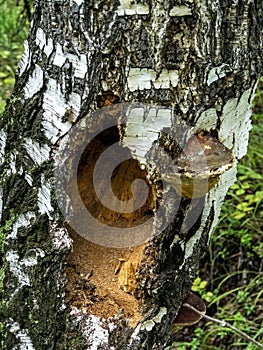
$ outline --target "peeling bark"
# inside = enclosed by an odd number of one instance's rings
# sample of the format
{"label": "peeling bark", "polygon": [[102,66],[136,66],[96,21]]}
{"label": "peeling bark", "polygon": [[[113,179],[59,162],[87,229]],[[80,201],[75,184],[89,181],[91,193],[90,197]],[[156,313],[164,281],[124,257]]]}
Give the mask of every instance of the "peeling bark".
{"label": "peeling bark", "polygon": [[[263,4],[261,0],[184,0],[175,5],[171,0],[134,2],[129,0],[103,1],[59,1],[37,0],[29,36],[25,43],[25,51],[19,66],[16,85],[1,122],[0,140],[1,172],[1,200],[2,224],[6,233],[4,266],[5,276],[4,304],[0,317],[6,324],[5,349],[152,349],[165,349],[169,341],[174,321],[182,302],[188,294],[197,271],[200,257],[205,250],[211,234],[217,222],[221,206],[228,189],[235,180],[237,162],[246,152],[250,127],[251,105],[256,85],[262,69],[262,18]],[[88,308],[76,308],[65,302],[65,266],[73,244],[58,205],[54,179],[55,155],[58,148],[62,147],[75,124],[83,120],[86,124],[86,136],[89,140],[109,122],[98,106],[104,95],[102,106],[112,105],[112,113],[109,118],[114,125],[119,138],[150,176],[149,184],[152,188],[151,211],[157,213],[159,189],[163,197],[161,215],[152,214],[153,220],[151,238],[145,245],[136,272],[137,287],[133,298],[138,303],[141,317],[135,326],[131,325],[123,312],[103,320],[96,314],[89,314]],[[160,190],[157,163],[168,167],[174,160],[178,150],[173,141],[180,139],[184,143],[189,137],[204,131],[216,138],[234,154],[235,166],[221,175],[216,186],[202,198],[181,198],[170,184]],[[119,120],[119,106],[116,101],[132,107],[124,120]],[[163,228],[163,220],[171,215],[176,205],[176,215]],[[160,155],[160,145],[169,150],[167,160]],[[149,106],[143,109],[142,120],[131,109]],[[71,151],[74,155],[82,141],[75,139]],[[69,206],[74,207],[74,199],[68,197]],[[122,217],[131,220],[128,213]],[[185,135],[178,135],[186,129]]]}

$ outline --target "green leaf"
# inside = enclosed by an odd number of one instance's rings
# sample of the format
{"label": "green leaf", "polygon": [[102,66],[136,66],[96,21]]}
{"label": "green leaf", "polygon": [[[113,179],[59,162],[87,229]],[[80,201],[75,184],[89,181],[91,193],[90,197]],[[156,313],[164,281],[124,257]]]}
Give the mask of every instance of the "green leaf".
{"label": "green leaf", "polygon": [[[252,169],[248,167],[243,165],[239,165],[238,169],[241,174],[244,174],[249,177],[247,178],[253,179],[260,180],[262,179],[262,175],[258,173]],[[240,176],[239,179],[241,178]]]}
{"label": "green leaf", "polygon": [[256,201],[260,200],[263,200],[263,191],[256,191],[255,196],[255,198],[258,200]]}
{"label": "green leaf", "polygon": [[238,212],[232,216],[236,219],[241,219],[247,214],[243,212]]}
{"label": "green leaf", "polygon": [[241,189],[238,190],[234,193],[238,196],[240,196],[244,194],[245,192],[245,190],[241,188]]}
{"label": "green leaf", "polygon": [[249,189],[251,187],[249,183],[247,182],[243,182],[245,183],[242,183],[241,187],[244,189]]}
{"label": "green leaf", "polygon": [[199,277],[197,277],[193,283],[193,286],[199,286],[201,282],[201,278]]}
{"label": "green leaf", "polygon": [[206,281],[201,281],[201,282],[199,286],[200,289],[204,289],[206,287],[208,282]]}

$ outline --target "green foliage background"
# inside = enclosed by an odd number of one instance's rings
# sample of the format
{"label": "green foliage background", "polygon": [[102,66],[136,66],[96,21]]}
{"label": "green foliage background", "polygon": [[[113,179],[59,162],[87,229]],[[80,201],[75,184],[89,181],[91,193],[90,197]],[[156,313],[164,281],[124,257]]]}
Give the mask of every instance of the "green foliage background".
{"label": "green foliage background", "polygon": [[5,106],[6,100],[10,95],[13,86],[15,81],[15,72],[17,64],[20,59],[23,52],[23,44],[28,32],[28,20],[26,15],[26,11],[24,6],[24,2],[11,0],[0,0],[0,115],[3,111]]}
{"label": "green foliage background", "polygon": [[[193,290],[201,296],[207,303],[209,315],[232,322],[236,326],[248,334],[263,342],[263,233],[263,212],[262,207],[263,191],[262,187],[263,171],[262,139],[263,123],[263,79],[260,83],[254,106],[253,124],[247,156],[238,164],[238,179],[229,191],[222,210],[219,224],[211,240],[208,254],[204,258],[201,264],[199,276],[193,286]],[[17,64],[23,52],[23,44],[28,32],[28,21],[26,10],[27,1],[0,0],[0,116],[5,108],[6,101],[10,96],[15,80],[15,72]],[[202,320],[199,325],[191,327],[176,334],[170,349],[186,350],[190,349],[237,350],[243,349],[250,350],[256,350],[255,346],[247,343],[229,330]],[[0,256],[3,248],[3,230],[0,230]],[[3,289],[3,275],[0,269],[0,289]]]}

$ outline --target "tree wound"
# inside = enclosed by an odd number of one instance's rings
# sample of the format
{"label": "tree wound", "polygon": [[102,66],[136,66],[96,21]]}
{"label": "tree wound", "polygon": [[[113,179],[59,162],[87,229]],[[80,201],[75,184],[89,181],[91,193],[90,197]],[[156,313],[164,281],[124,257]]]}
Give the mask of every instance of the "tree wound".
{"label": "tree wound", "polygon": [[[82,237],[67,222],[66,226],[73,243],[73,248],[68,258],[66,269],[67,283],[66,302],[72,307],[78,307],[90,314],[106,318],[116,315],[121,309],[130,321],[130,325],[134,325],[140,320],[139,303],[137,298],[136,269],[143,251],[144,245],[122,249],[118,248],[109,248],[95,244]],[[91,213],[93,217],[104,225],[121,228],[133,227],[143,223],[153,216],[157,205],[157,189],[149,181],[146,170],[141,168],[139,161],[132,158],[127,147],[127,160],[117,165],[111,177],[111,188],[117,202],[128,202],[133,195],[139,197],[140,193],[131,193],[131,186],[134,180],[139,179],[143,180],[148,186],[148,198],[140,208],[134,211],[121,212],[112,210],[103,204],[94,189],[94,169],[99,157],[113,144],[119,141],[119,132],[117,127],[112,127],[102,132],[89,143],[82,155],[78,164],[77,179],[78,190],[84,206]],[[81,210],[75,200],[71,182],[65,190],[70,198],[71,204],[75,213]],[[101,103],[102,99],[108,103],[110,99],[115,99],[112,95],[105,95],[97,102]],[[101,188],[105,187],[103,175],[97,184]],[[120,151],[121,146],[117,146],[116,152]],[[87,230],[92,230],[92,227],[87,227]]]}

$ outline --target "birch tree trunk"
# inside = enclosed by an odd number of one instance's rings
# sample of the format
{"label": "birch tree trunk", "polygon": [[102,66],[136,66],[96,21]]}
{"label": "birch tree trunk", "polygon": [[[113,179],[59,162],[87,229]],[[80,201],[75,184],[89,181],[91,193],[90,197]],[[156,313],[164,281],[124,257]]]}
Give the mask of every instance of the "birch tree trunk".
{"label": "birch tree trunk", "polygon": [[[205,250],[211,233],[216,224],[226,192],[235,180],[237,162],[246,152],[250,128],[251,104],[262,66],[262,18],[263,4],[261,0],[188,0],[176,2],[169,0],[146,0],[141,2],[125,0],[85,1],[36,0],[33,20],[23,56],[19,66],[16,84],[1,122],[1,194],[2,230],[6,235],[4,264],[5,282],[1,320],[6,326],[4,333],[5,349],[165,349],[169,341],[174,323],[183,300],[187,297],[199,266],[199,259]],[[220,174],[217,184],[203,193],[198,192],[200,182],[191,182],[199,171],[192,171],[187,181],[195,187],[186,193],[175,184],[174,172],[178,171],[180,188],[185,173],[182,149],[193,151],[193,164],[197,156],[191,148],[203,144],[212,160],[206,169],[206,186],[217,174],[217,160]],[[110,157],[124,150],[120,165],[116,160],[110,176],[114,199],[106,186],[104,176],[111,164]],[[149,194],[144,205],[136,206],[135,196],[145,192],[138,181],[131,194],[131,184],[135,178],[143,179],[147,186]],[[83,204],[98,224],[83,217]],[[99,171],[95,164],[109,147],[110,151],[101,161]],[[222,159],[230,152],[232,159]],[[97,177],[91,178],[97,168]],[[121,207],[126,200],[128,207]]]}

